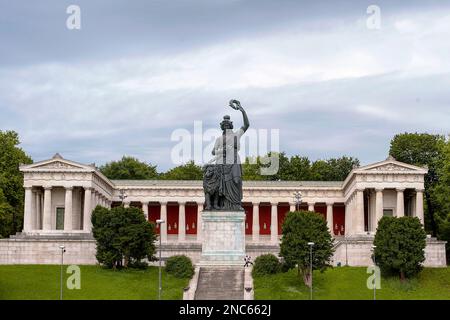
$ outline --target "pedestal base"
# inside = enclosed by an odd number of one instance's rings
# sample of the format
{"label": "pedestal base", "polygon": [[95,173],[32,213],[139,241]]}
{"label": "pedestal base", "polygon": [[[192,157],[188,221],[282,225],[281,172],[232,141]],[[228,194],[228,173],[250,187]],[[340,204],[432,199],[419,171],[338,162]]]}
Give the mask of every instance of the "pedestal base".
{"label": "pedestal base", "polygon": [[236,265],[240,266],[244,264],[245,250],[245,212],[241,211],[202,211],[202,219],[203,223],[202,228],[203,241],[202,242],[202,252],[199,266],[213,266],[217,265],[224,266],[231,266]]}

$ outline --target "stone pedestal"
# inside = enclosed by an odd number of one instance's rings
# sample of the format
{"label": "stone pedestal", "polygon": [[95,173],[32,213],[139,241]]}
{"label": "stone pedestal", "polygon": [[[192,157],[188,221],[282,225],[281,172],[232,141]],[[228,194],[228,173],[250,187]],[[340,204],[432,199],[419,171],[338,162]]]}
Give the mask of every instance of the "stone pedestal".
{"label": "stone pedestal", "polygon": [[203,237],[202,246],[202,252],[199,265],[204,266],[211,266],[218,265],[222,266],[243,265],[245,254],[245,211],[202,211],[202,233]]}

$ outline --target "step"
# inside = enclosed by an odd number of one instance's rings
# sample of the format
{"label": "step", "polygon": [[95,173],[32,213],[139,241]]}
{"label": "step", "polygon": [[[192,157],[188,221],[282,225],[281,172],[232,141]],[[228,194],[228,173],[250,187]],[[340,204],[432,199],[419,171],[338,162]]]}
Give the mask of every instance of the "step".
{"label": "step", "polygon": [[241,267],[200,267],[199,276],[195,298],[197,300],[243,300],[244,296],[244,269]]}

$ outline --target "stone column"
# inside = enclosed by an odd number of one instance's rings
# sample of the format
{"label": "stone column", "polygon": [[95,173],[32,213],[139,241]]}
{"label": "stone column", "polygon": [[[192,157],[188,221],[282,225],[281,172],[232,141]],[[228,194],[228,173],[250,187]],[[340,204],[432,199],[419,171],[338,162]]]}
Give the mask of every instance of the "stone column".
{"label": "stone column", "polygon": [[423,226],[424,224],[424,210],[423,197],[424,189],[416,189],[416,217],[418,217],[422,224]]}
{"label": "stone column", "polygon": [[357,189],[356,192],[356,206],[355,217],[353,217],[353,218],[356,223],[355,222],[355,227],[354,229],[355,233],[364,233],[364,189]]}
{"label": "stone column", "polygon": [[146,220],[148,221],[148,208],[149,202],[147,201],[143,201],[142,204],[142,210],[144,214]]}
{"label": "stone column", "polygon": [[160,219],[164,221],[165,222],[160,225],[160,233],[161,241],[163,242],[167,242],[167,222],[168,224],[167,217],[167,202],[161,202],[160,205],[161,203]]}
{"label": "stone column", "polygon": [[309,203],[308,201],[308,211],[313,212],[314,212],[315,208],[314,210],[315,203]]}
{"label": "stone column", "polygon": [[203,203],[197,203],[198,208],[197,215],[197,240],[200,241],[202,240],[203,222],[202,224],[202,212],[204,207]]}
{"label": "stone column", "polygon": [[403,217],[404,215],[404,190],[406,189],[401,188],[397,188],[397,197],[396,216],[399,217]]}
{"label": "stone column", "polygon": [[294,203],[290,203],[290,212],[295,212],[296,210],[296,204]]}
{"label": "stone column", "polygon": [[65,188],[65,198],[64,219],[64,231],[71,231],[72,229],[72,215],[73,205],[72,207],[73,191],[72,193],[73,188],[71,187],[67,187],[69,188]]}
{"label": "stone column", "polygon": [[83,230],[89,232],[91,232],[92,227],[91,223],[92,203],[92,188],[85,188],[84,202],[83,223]]}
{"label": "stone column", "polygon": [[278,224],[277,205],[279,203],[271,203],[271,242],[276,243],[278,242]]}
{"label": "stone column", "polygon": [[259,242],[260,227],[259,218],[259,203],[257,202],[255,203],[253,203],[253,210],[252,229],[252,238],[253,242]]}
{"label": "stone column", "polygon": [[129,208],[130,206],[130,202],[123,202],[124,208]]}
{"label": "stone column", "polygon": [[186,235],[186,227],[185,208],[185,202],[179,202],[179,218],[178,225],[179,223],[178,236],[178,241],[185,241]]}
{"label": "stone column", "polygon": [[375,231],[377,227],[378,226],[378,222],[383,216],[383,210],[384,206],[383,197],[383,189],[375,189],[376,193],[376,201],[375,208],[376,220]]}
{"label": "stone column", "polygon": [[98,192],[94,190],[93,195],[93,201],[94,205],[93,205],[92,209],[96,209],[94,208],[98,206],[96,205],[100,205],[99,204],[100,197]]}
{"label": "stone column", "polygon": [[52,194],[52,187],[45,187],[44,190],[44,201],[43,222],[43,230],[51,230],[51,214]]}
{"label": "stone column", "polygon": [[38,201],[39,198],[38,191],[34,190],[33,193],[32,200],[31,198],[32,204],[32,212],[33,212],[31,220],[31,229],[33,230],[37,230],[38,228],[39,219],[38,212],[39,212]]}
{"label": "stone column", "polygon": [[327,213],[326,211],[327,218],[326,216],[327,221],[327,225],[332,236],[334,235],[333,220],[333,204],[332,202],[328,202],[326,203],[327,207]]}
{"label": "stone column", "polygon": [[41,213],[41,192],[39,191],[36,192],[35,203],[35,223],[34,227],[37,231],[38,230],[42,228]]}
{"label": "stone column", "polygon": [[24,210],[24,215],[23,232],[27,232],[32,230],[33,210],[33,206],[32,204],[33,200],[33,196],[32,187],[25,187],[25,191]]}

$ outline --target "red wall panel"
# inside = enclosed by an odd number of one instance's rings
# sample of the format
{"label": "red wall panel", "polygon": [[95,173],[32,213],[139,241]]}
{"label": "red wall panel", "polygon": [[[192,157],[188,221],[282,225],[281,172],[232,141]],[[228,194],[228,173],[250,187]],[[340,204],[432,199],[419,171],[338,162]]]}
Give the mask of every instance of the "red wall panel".
{"label": "red wall panel", "polygon": [[281,235],[282,233],[282,225],[284,221],[285,217],[290,210],[290,206],[289,205],[281,204],[277,206],[277,211],[278,229],[278,234]]}
{"label": "red wall panel", "polygon": [[160,219],[160,215],[161,207],[158,203],[157,205],[149,205],[148,208],[148,220],[154,223],[155,225],[156,231],[158,235],[160,232],[160,230],[159,225],[156,224],[156,220],[159,219]]}
{"label": "red wall panel", "polygon": [[271,217],[271,206],[267,206],[261,205],[259,207],[259,214],[260,230],[260,234],[263,235],[270,235]]}
{"label": "red wall panel", "polygon": [[341,205],[343,206],[334,206],[333,209],[333,230],[335,235],[344,235],[345,233],[345,206]]}
{"label": "red wall panel", "polygon": [[197,212],[198,208],[196,204],[194,205],[187,205],[185,206],[186,220],[186,234],[197,234],[197,227],[198,229],[197,222]]}
{"label": "red wall panel", "polygon": [[179,208],[178,204],[176,205],[167,205],[167,233],[170,234],[178,234],[179,227],[178,225],[179,221],[178,216],[179,218]]}
{"label": "red wall panel", "polygon": [[314,211],[318,213],[322,214],[323,217],[326,221],[326,215],[327,209],[326,205],[317,205],[314,207]]}
{"label": "red wall panel", "polygon": [[253,205],[251,204],[243,204],[243,207],[245,211],[246,216],[245,221],[245,234],[247,235],[251,235],[253,231],[252,232],[253,214]]}

